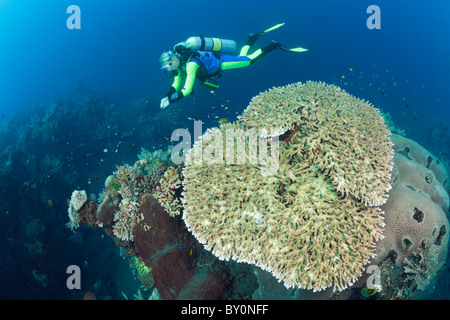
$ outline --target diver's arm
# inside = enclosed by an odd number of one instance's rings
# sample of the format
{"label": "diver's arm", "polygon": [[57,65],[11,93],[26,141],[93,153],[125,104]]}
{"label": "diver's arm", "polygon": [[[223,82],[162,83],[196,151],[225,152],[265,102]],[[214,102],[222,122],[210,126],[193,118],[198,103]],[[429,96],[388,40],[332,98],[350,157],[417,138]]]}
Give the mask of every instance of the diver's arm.
{"label": "diver's arm", "polygon": [[183,78],[181,70],[178,70],[178,72],[174,79],[174,81],[172,85],[166,95],[166,97],[170,98],[172,94],[178,91],[181,85],[182,79]]}
{"label": "diver's arm", "polygon": [[171,95],[169,99],[170,103],[177,101],[188,95],[192,93],[192,91],[194,84],[196,76],[196,73],[199,67],[198,63],[192,62],[188,62],[186,66],[186,79],[184,87],[180,90],[176,90],[176,92]]}
{"label": "diver's arm", "polygon": [[164,109],[165,108],[172,102],[171,99],[171,98],[179,89],[183,78],[182,71],[178,69],[178,72],[176,76],[172,85],[164,98],[161,100],[160,107]]}

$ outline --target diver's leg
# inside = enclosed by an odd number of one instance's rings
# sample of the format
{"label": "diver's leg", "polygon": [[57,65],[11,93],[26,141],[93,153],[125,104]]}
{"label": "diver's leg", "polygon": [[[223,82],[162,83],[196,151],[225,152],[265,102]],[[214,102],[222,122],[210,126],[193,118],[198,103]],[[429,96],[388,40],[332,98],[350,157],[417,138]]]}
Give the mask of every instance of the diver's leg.
{"label": "diver's leg", "polygon": [[249,34],[248,39],[246,43],[242,48],[240,52],[240,56],[244,56],[248,55],[248,51],[258,38],[272,31],[277,29],[285,24],[286,23],[280,23],[262,32],[254,33]]}
{"label": "diver's leg", "polygon": [[268,53],[276,49],[279,49],[281,45],[278,43],[274,41],[272,43],[265,47],[257,50],[252,54],[248,56],[250,59],[252,64],[253,63],[257,61]]}
{"label": "diver's leg", "polygon": [[222,56],[221,71],[241,68],[249,66],[251,63],[251,58],[245,55],[243,56],[235,56],[222,54]]}
{"label": "diver's leg", "polygon": [[268,53],[273,50],[280,48],[280,44],[273,41],[272,43],[265,47],[257,50],[250,55],[230,56],[232,55],[222,55],[222,59],[221,70],[226,70],[235,69],[239,68],[246,67],[255,62]]}
{"label": "diver's leg", "polygon": [[244,46],[242,47],[239,55],[242,56],[247,56],[248,52],[251,47],[259,37],[258,34],[253,33],[248,36],[248,39]]}
{"label": "diver's leg", "polygon": [[222,59],[221,70],[237,69],[238,68],[246,67],[253,63],[257,61],[268,53],[276,49],[292,52],[304,52],[308,50],[300,47],[298,48],[289,49],[285,47],[276,41],[272,41],[270,44],[265,47],[261,48],[257,50],[253,53],[249,55],[232,56],[230,55],[222,55]]}

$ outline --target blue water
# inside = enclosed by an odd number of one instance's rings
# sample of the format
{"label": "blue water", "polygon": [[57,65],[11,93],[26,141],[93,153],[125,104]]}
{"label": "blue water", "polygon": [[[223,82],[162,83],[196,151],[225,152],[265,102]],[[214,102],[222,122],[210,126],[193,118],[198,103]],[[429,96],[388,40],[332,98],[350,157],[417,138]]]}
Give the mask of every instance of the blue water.
{"label": "blue water", "polygon": [[[214,94],[197,84],[194,95],[179,102],[186,118],[200,118],[210,125],[217,124],[212,117],[233,119],[246,107],[253,96],[268,88],[300,81],[314,80],[337,84],[356,97],[364,99],[392,115],[394,122],[412,138],[443,159],[450,159],[450,131],[448,126],[450,97],[447,93],[450,86],[450,26],[448,18],[450,3],[446,0],[421,1],[309,0],[186,1],[46,0],[0,0],[0,125],[8,126],[9,133],[0,140],[3,163],[8,159],[8,143],[14,144],[24,131],[14,132],[14,128],[33,124],[30,110],[47,110],[56,99],[74,100],[80,86],[94,91],[97,96],[120,107],[121,117],[129,120],[127,130],[143,131],[141,122],[159,112],[159,104],[172,82],[161,72],[158,58],[163,51],[171,50],[175,44],[193,35],[204,35],[234,40],[243,46],[249,33],[261,31],[278,23],[285,22],[283,27],[258,40],[254,48],[263,47],[275,39],[287,47],[300,46],[309,49],[304,54],[274,51],[250,67],[225,73],[220,80],[220,89]],[[151,144],[143,132],[131,142],[126,152],[122,149],[114,154],[120,139],[112,140],[117,133],[124,140],[130,135],[124,135],[119,126],[108,136],[102,138],[83,127],[83,134],[62,131],[52,132],[48,139],[57,146],[49,153],[61,156],[66,165],[63,170],[76,170],[79,175],[75,185],[66,185],[62,194],[47,186],[45,194],[36,195],[41,207],[36,213],[45,223],[46,199],[52,198],[59,211],[58,224],[66,223],[66,201],[72,188],[87,188],[86,181],[96,176],[103,179],[122,163],[135,161],[141,146],[149,148],[167,145],[167,136],[151,136]],[[24,293],[33,281],[31,277],[10,295],[0,283],[1,298],[61,298],[61,291]],[[366,22],[370,15],[365,11],[373,3],[381,9],[381,29],[368,30]],[[81,29],[68,29],[66,22],[70,15],[66,11],[71,4],[81,8]],[[134,113],[129,106],[139,99],[145,99],[154,105],[140,113]],[[20,186],[33,179],[36,170],[27,174],[16,172],[14,183]],[[27,219],[17,217],[5,241],[14,242],[15,231]],[[83,116],[95,120],[99,126],[109,120],[101,118],[101,110],[97,109]],[[23,148],[23,156],[44,156],[43,150],[30,152]],[[90,185],[91,192],[101,192],[101,185]],[[63,266],[68,264],[71,255],[64,254],[65,261],[58,262]],[[230,107],[226,111],[217,107],[224,102]],[[79,249],[77,259],[83,260],[84,255],[83,250]],[[86,238],[99,236],[87,231]],[[33,150],[40,147],[24,144]],[[32,202],[22,205],[34,208]],[[10,251],[2,255],[15,255]],[[89,143],[92,149],[84,150]],[[31,258],[27,263],[37,263]],[[52,228],[46,225],[46,233]],[[104,166],[98,165],[100,158]]]}
{"label": "blue water", "polygon": [[[263,88],[308,79],[329,81],[348,73],[348,65],[354,64],[354,75],[364,71],[361,87],[350,90],[362,97],[379,98],[366,85],[375,74],[386,79],[386,90],[391,97],[378,101],[393,111],[401,107],[401,101],[396,100],[398,91],[411,102],[410,107],[419,112],[426,108],[432,113],[444,115],[449,100],[444,91],[449,87],[450,55],[450,35],[446,13],[450,5],[443,0],[429,2],[417,1],[376,1],[381,11],[381,30],[369,30],[366,26],[368,1],[281,1],[275,4],[266,1],[224,2],[216,6],[209,1],[174,1],[172,6],[154,1],[134,1],[130,4],[118,1],[51,1],[1,0],[0,5],[0,113],[10,116],[18,109],[39,103],[48,104],[57,96],[71,94],[80,81],[90,88],[94,88],[115,100],[128,100],[145,95],[160,96],[167,86],[167,81],[159,71],[158,58],[161,52],[192,35],[201,34],[233,39],[243,45],[248,33],[259,31],[280,22],[287,22],[283,28],[261,40],[256,45],[275,39],[288,46],[303,46],[309,49],[308,54],[294,55],[277,52],[251,69],[229,75],[222,80],[223,96],[242,97],[242,104]],[[66,27],[67,7],[75,3],[81,8],[81,30],[70,30]],[[246,86],[233,86],[238,80]],[[392,87],[395,80],[399,87]]]}

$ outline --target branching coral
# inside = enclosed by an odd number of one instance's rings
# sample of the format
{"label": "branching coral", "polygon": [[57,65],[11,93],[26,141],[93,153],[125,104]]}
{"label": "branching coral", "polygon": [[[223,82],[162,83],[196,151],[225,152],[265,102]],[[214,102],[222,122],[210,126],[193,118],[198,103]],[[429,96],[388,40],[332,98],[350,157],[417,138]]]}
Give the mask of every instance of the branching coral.
{"label": "branching coral", "polygon": [[[368,207],[363,204],[375,205],[386,201],[385,191],[389,190],[392,151],[389,133],[379,112],[369,104],[352,97],[337,87],[318,83],[309,82],[269,90],[254,98],[240,119],[240,123],[223,125],[218,129],[210,130],[198,140],[189,154],[184,171],[184,191],[183,195],[184,219],[188,228],[205,247],[221,259],[233,259],[254,264],[270,272],[288,287],[306,288],[318,291],[331,287],[335,290],[342,290],[355,282],[374,253],[376,241],[382,238],[383,214],[378,207]],[[279,168],[273,175],[261,175],[261,162],[252,162],[251,150],[255,150],[250,137],[246,146],[240,149],[233,143],[233,152],[246,161],[239,163],[218,160],[228,158],[230,140],[234,142],[247,136],[235,136],[231,140],[227,134],[229,128],[258,131],[258,137],[266,138],[278,134],[283,134],[279,147]],[[196,161],[206,151],[214,161],[209,163]],[[221,141],[227,147],[217,148]]]}
{"label": "branching coral", "polygon": [[149,176],[143,174],[139,169],[135,169],[140,165],[136,165],[134,168],[128,165],[125,165],[118,168],[114,173],[114,178],[110,181],[109,186],[106,190],[106,194],[112,196],[119,197],[122,199],[119,205],[119,208],[115,214],[113,220],[113,234],[123,241],[133,241],[134,239],[133,231],[136,225],[142,222],[143,218],[138,212],[141,199],[145,194],[150,193],[154,190],[154,185],[149,182]]}
{"label": "branching coral", "polygon": [[129,199],[130,198],[126,198],[121,201],[119,205],[119,209],[116,213],[114,217],[114,221],[115,223],[113,227],[113,234],[122,240],[127,241],[134,241],[134,236],[133,231],[135,226],[143,221],[143,216],[138,213],[138,203]]}
{"label": "branching coral", "polygon": [[162,178],[161,177],[160,183],[156,188],[155,197],[169,214],[172,216],[180,215],[182,208],[181,203],[179,199],[176,195],[176,192],[181,186],[180,174],[179,174],[178,170],[172,167],[169,167]]}
{"label": "branching coral", "polygon": [[[154,195],[165,208],[168,213],[173,216],[179,214],[181,210],[181,206],[179,201],[175,194],[176,189],[180,188],[181,184],[178,171],[174,168],[167,165],[168,152],[157,151],[152,154],[143,149],[138,161],[133,166],[125,165],[120,167],[115,171],[113,176],[108,178],[105,184],[105,196],[122,199],[118,209],[114,215],[112,229],[115,236],[124,241],[134,241],[134,228],[143,222],[143,217],[138,212],[142,202],[145,201],[145,195]],[[151,227],[145,224],[142,226],[146,229]]]}
{"label": "branching coral", "polygon": [[439,269],[443,267],[444,263],[439,257],[439,252],[440,248],[432,245],[428,239],[426,239],[417,250],[414,251],[412,257],[405,259],[404,271],[408,274],[407,279],[414,282],[413,287],[417,287],[417,290],[421,290],[424,291],[429,284],[435,280],[435,277]]}

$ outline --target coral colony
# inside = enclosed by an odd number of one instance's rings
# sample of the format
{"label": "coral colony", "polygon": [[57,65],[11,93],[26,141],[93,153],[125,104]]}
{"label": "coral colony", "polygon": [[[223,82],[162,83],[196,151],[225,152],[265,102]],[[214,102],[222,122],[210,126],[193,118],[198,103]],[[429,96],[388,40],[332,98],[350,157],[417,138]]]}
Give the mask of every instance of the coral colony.
{"label": "coral colony", "polygon": [[[438,271],[443,267],[447,252],[449,225],[445,213],[449,210],[448,172],[435,156],[413,141],[391,132],[397,132],[369,102],[355,98],[336,86],[318,82],[307,82],[272,88],[257,95],[236,122],[223,124],[206,132],[183,157],[185,163],[175,164],[169,160],[170,151],[150,153],[143,150],[136,164],[120,166],[106,182],[101,205],[87,200],[85,191],[74,191],[69,207],[69,227],[74,230],[81,224],[104,228],[113,239],[132,256],[141,279],[164,299],[229,298],[233,286],[230,265],[224,265],[222,261],[233,261],[236,265],[254,268],[259,280],[258,297],[268,297],[261,283],[275,278],[286,287],[296,289],[294,296],[299,299],[311,292],[326,298],[348,298],[357,291],[360,298],[405,299],[426,297],[432,291]],[[367,269],[379,268],[381,280],[374,288],[366,288]],[[203,155],[203,161],[198,161],[198,155]]]}

